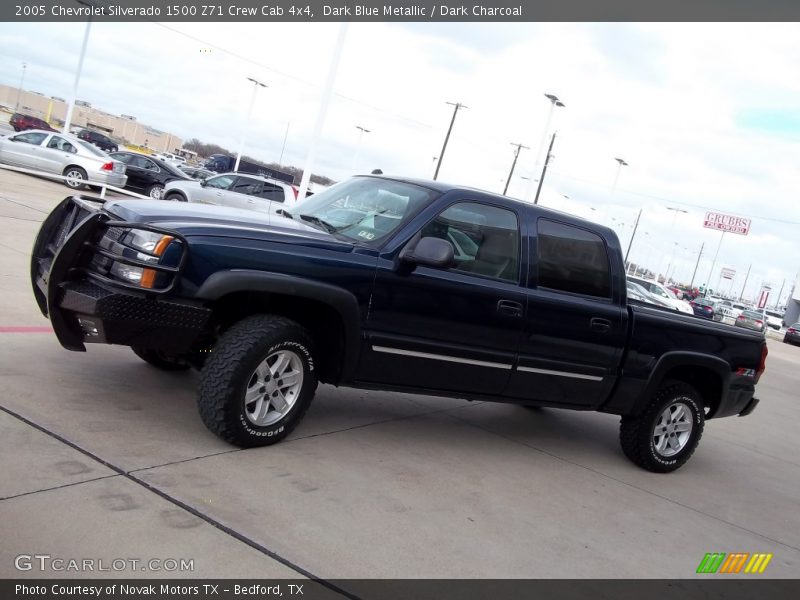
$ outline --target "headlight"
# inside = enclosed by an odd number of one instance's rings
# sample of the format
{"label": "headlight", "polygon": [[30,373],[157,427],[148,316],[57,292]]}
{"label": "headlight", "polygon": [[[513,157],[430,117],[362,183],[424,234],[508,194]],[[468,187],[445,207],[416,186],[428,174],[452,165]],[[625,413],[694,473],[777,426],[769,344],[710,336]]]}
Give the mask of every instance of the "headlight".
{"label": "headlight", "polygon": [[[130,229],[120,241],[126,246],[141,251],[136,253],[135,258],[139,261],[157,263],[174,238],[171,236],[160,233],[136,229]],[[111,273],[122,279],[139,285],[144,288],[153,288],[158,273],[156,270],[127,264],[120,262],[115,262],[110,269]]]}
{"label": "headlight", "polygon": [[[124,237],[123,243],[139,250],[160,256],[168,244],[173,238],[160,233],[143,230],[131,229]],[[161,252],[155,251],[161,246]]]}

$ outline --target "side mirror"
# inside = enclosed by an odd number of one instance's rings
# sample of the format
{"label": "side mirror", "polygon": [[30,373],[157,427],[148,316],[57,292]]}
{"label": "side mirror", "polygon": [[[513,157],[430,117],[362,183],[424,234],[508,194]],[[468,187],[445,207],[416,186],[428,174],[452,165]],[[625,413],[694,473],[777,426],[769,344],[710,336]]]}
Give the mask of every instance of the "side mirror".
{"label": "side mirror", "polygon": [[452,245],[449,241],[434,237],[423,237],[415,243],[413,241],[404,248],[399,257],[402,262],[438,268],[448,268],[452,266],[454,262],[454,250]]}
{"label": "side mirror", "polygon": [[201,181],[200,179],[200,184],[202,187],[206,187],[207,185],[207,181],[206,179],[202,179]]}

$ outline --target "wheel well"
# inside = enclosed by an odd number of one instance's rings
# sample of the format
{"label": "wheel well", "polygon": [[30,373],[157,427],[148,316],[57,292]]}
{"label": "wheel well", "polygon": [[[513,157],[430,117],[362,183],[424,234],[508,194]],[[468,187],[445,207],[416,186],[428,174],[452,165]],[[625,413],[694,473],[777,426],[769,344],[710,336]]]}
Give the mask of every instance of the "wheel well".
{"label": "wheel well", "polygon": [[179,196],[185,199],[184,200],[188,199],[187,198],[185,194],[177,190],[171,190],[165,194],[165,197],[173,195]]}
{"label": "wheel well", "polygon": [[[323,302],[306,298],[280,294],[244,291],[232,293],[215,300],[212,307],[214,318],[221,332],[247,316],[255,314],[266,313],[284,316],[296,322],[308,330],[314,341],[318,378],[322,383],[335,383],[339,381],[344,363],[345,346],[344,323],[339,313],[329,305]],[[356,349],[346,349],[352,352]]]}
{"label": "wheel well", "polygon": [[717,410],[720,404],[722,395],[722,379],[717,373],[710,369],[698,366],[680,366],[671,369],[664,374],[663,381],[670,380],[674,380],[681,381],[690,385],[700,394],[705,408],[707,417],[711,417]]}
{"label": "wheel well", "polygon": [[62,170],[62,174],[67,172],[68,170],[73,168],[78,169],[79,169],[85,173],[86,173],[86,170],[82,167],[78,165],[71,164],[67,166]]}

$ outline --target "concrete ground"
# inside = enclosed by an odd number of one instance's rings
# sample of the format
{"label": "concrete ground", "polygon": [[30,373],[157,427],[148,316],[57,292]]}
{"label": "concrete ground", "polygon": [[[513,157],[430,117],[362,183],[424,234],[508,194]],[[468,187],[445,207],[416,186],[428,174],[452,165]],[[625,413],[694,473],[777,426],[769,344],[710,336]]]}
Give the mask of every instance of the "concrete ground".
{"label": "concrete ground", "polygon": [[[159,373],[122,347],[90,347],[86,354],[63,351],[35,306],[28,277],[29,252],[41,219],[68,191],[60,184],[0,170],[0,382],[0,578],[56,576],[129,576],[383,578],[463,577],[468,578],[691,578],[706,552],[769,552],[775,555],[763,577],[795,577],[800,570],[800,450],[797,433],[800,350],[770,338],[768,368],[759,385],[760,406],[752,416],[709,422],[698,452],[684,468],[671,475],[653,475],[630,464],[618,447],[618,418],[600,414],[528,409],[506,405],[321,387],[307,417],[287,441],[272,447],[242,451],[223,443],[204,428],[193,404],[198,375]],[[36,554],[69,559],[193,559],[194,570],[180,573],[127,568],[119,572],[70,573],[15,569],[16,556]]]}

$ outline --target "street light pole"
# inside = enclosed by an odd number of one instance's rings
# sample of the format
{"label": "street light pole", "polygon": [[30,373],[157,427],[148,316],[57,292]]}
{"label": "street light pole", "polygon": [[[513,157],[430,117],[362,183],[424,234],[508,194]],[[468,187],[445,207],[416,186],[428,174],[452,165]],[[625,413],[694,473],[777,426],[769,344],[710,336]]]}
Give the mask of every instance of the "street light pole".
{"label": "street light pole", "polygon": [[552,155],[551,154],[557,132],[554,132],[552,136],[545,160],[542,170],[533,204],[538,204],[539,197],[550,159]]}
{"label": "street light pole", "polygon": [[[542,159],[542,154],[547,138],[555,107],[565,107],[565,104],[558,99],[558,97],[553,94],[543,94],[551,103],[548,115],[537,152],[536,157],[536,162],[534,167],[540,163]],[[533,193],[533,184],[535,180],[531,179],[526,189],[524,201],[529,202]]]}
{"label": "street light pole", "polygon": [[694,270],[692,276],[689,288],[695,289],[693,285],[696,274],[703,252],[704,246],[704,242],[703,242],[700,249]]}
{"label": "street light pole", "polygon": [[287,121],[287,124],[280,155],[279,159],[278,164],[282,166],[282,161],[288,137],[288,134],[290,125],[290,121]]}
{"label": "street light pole", "polygon": [[22,71],[21,78],[17,94],[17,97],[15,107],[15,112],[18,112],[19,108],[21,93],[23,87],[27,64],[24,62],[22,62]]}
{"label": "street light pole", "polygon": [[[79,84],[90,32],[92,20],[90,16],[87,21],[79,59],[75,75],[72,91],[63,129],[63,133],[69,133]],[[79,3],[92,6],[84,1]]]}
{"label": "street light pole", "polygon": [[742,288],[742,290],[739,297],[739,301],[741,302],[743,297],[749,276],[752,267],[751,263],[748,267],[747,273]]}
{"label": "street light pole", "polygon": [[354,126],[359,130],[358,138],[352,161],[351,172],[355,174],[356,165],[362,139],[364,133],[369,133],[372,131],[359,125]]}
{"label": "street light pole", "polygon": [[445,102],[448,104],[454,106],[454,109],[450,124],[444,141],[442,149],[439,155],[437,164],[433,178],[433,181],[437,179],[441,165],[443,161],[444,155],[454,123],[458,110],[462,108],[469,108],[465,105],[459,103]]}
{"label": "street light pole", "polygon": [[615,177],[612,187],[612,192],[616,191],[617,184],[620,176],[621,170],[623,166],[630,166],[624,159],[620,158],[613,159],[618,162],[618,166]]}
{"label": "street light pole", "polygon": [[722,231],[720,239],[712,264],[706,283],[704,292],[703,296],[705,297],[708,296],[709,283],[713,274],[714,267],[715,267],[721,245],[724,239],[725,231]]}
{"label": "street light pole", "polygon": [[503,195],[506,195],[508,188],[514,172],[518,157],[520,153],[521,149],[530,149],[529,147],[525,146],[520,143],[512,143],[511,146],[516,146],[514,157],[508,177],[506,181],[505,186],[503,191]]}
{"label": "street light pole", "polygon": [[252,82],[254,85],[252,94],[246,117],[243,123],[238,152],[233,170],[234,172],[238,171],[242,155],[244,148],[247,130],[247,126],[251,116],[255,101],[257,91],[259,87],[268,87],[266,84],[262,83],[251,77],[247,77],[247,80]]}
{"label": "street light pole", "polygon": [[627,264],[629,254],[637,231],[640,218],[642,213],[642,209],[640,209],[637,215],[632,234],[625,256],[625,263]]}

